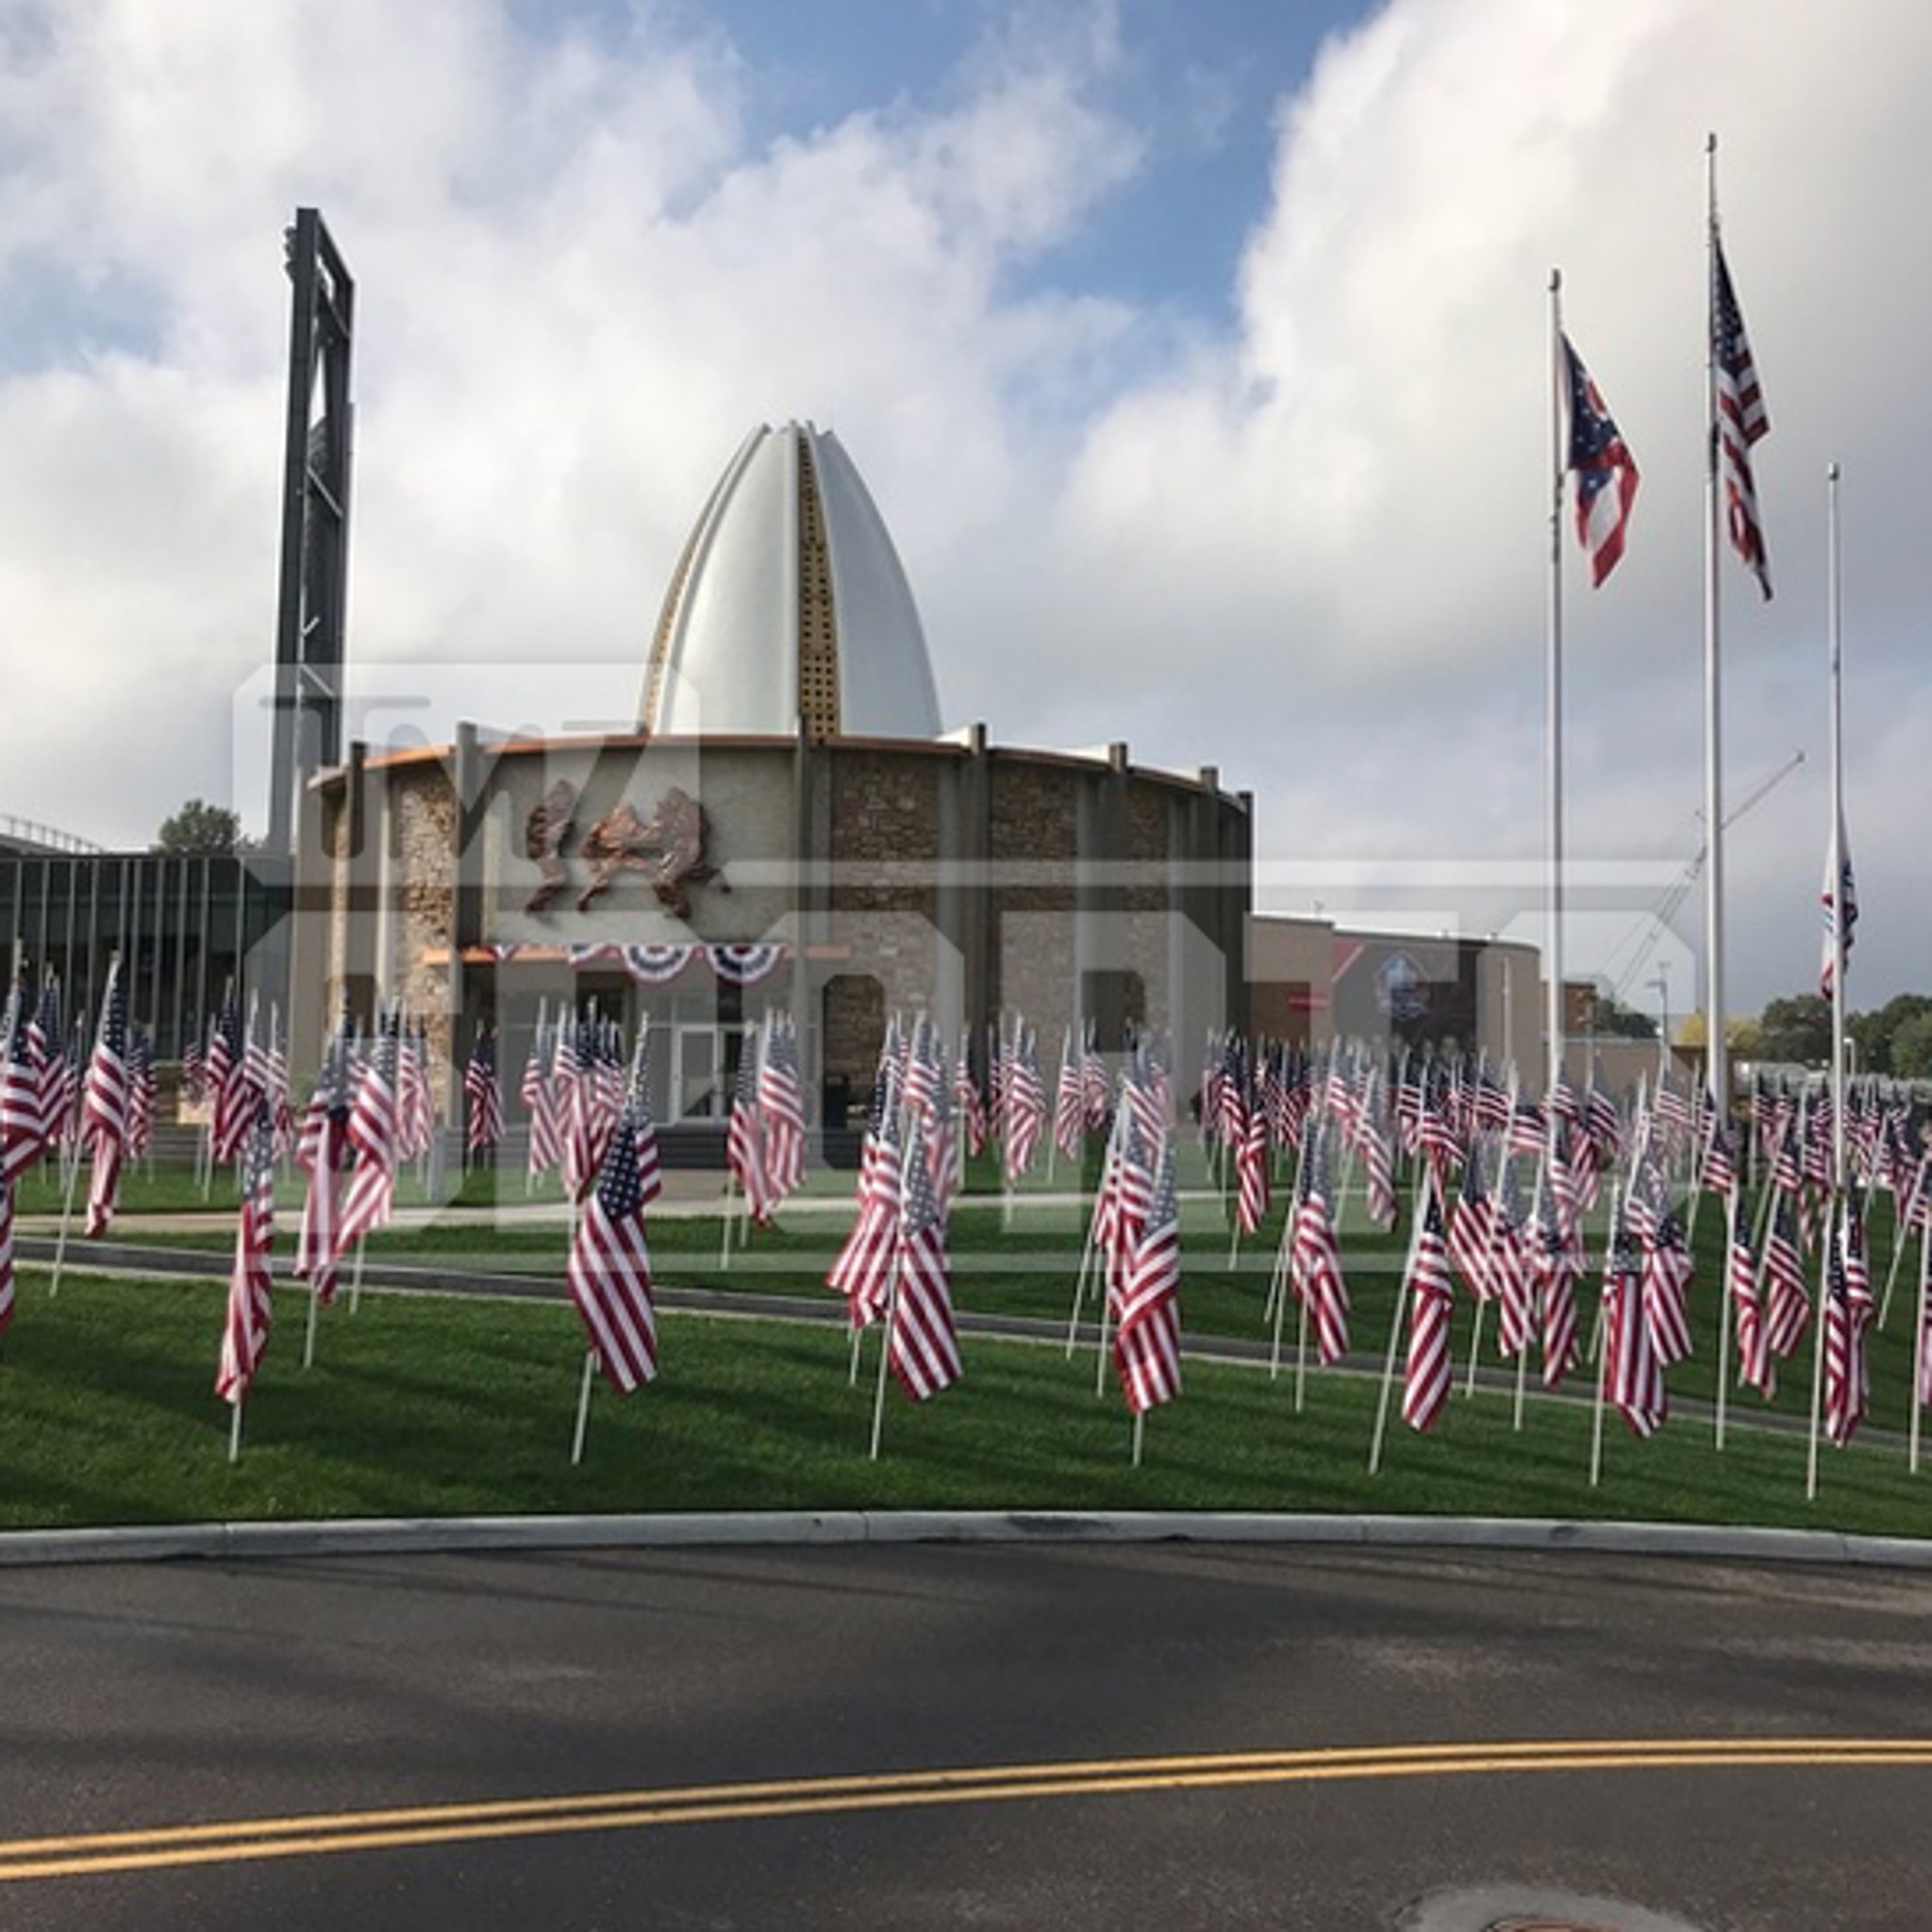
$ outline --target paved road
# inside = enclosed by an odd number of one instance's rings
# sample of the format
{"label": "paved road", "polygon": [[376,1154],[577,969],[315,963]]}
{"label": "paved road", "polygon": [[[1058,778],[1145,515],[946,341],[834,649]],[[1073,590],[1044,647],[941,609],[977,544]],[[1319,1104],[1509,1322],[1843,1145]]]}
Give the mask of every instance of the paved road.
{"label": "paved road", "polygon": [[0,1926],[10,1928],[846,1926],[1393,1926],[1426,1893],[1510,1883],[1632,1900],[1693,1925],[1759,1932],[1932,1925],[1932,1595],[1913,1575],[1566,1556],[1293,1548],[917,1546],[107,1565],[0,1573]]}

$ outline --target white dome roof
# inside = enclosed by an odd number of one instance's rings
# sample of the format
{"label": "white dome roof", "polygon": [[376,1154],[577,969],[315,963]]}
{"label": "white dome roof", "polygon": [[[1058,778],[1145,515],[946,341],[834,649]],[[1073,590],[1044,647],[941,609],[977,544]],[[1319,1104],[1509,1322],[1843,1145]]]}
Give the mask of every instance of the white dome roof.
{"label": "white dome roof", "polygon": [[931,739],[941,728],[936,688],[916,606],[889,533],[855,466],[833,433],[795,423],[776,430],[760,425],[742,443],[703,509],[667,592],[647,667],[639,724],[648,732],[697,735],[791,735],[802,714],[813,738],[845,735]]}

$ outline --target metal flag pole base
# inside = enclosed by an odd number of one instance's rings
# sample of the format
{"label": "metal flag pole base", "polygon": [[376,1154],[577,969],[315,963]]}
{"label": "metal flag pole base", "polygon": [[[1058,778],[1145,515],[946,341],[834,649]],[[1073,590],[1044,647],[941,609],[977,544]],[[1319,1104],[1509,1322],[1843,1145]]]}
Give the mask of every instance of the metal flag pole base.
{"label": "metal flag pole base", "polygon": [[353,1267],[349,1302],[349,1311],[352,1315],[358,1311],[366,1242],[366,1234],[358,1236]]}
{"label": "metal flag pole base", "polygon": [[1132,1466],[1138,1470],[1141,1465],[1143,1447],[1145,1415],[1143,1410],[1135,1413],[1132,1439]]}
{"label": "metal flag pole base", "polygon": [[864,1327],[855,1319],[852,1329],[849,1386],[857,1388],[861,1361],[862,1341]]}
{"label": "metal flag pole base", "polygon": [[591,1396],[598,1360],[597,1351],[593,1348],[587,1351],[581,1377],[579,1395],[575,1415],[571,1459],[574,1467],[581,1464],[586,1440]]}
{"label": "metal flag pole base", "polygon": [[302,1367],[306,1370],[312,1366],[319,1316],[320,1291],[315,1284],[311,1283],[305,1334]]}
{"label": "metal flag pole base", "polygon": [[66,1181],[61,1218],[50,1287],[50,1299],[58,1294],[69,1236],[74,1197],[79,1171],[79,1162],[77,1158],[69,1169]]}
{"label": "metal flag pole base", "polygon": [[243,1401],[239,1399],[232,1404],[227,1460],[232,1465],[239,1460],[242,1440]]}

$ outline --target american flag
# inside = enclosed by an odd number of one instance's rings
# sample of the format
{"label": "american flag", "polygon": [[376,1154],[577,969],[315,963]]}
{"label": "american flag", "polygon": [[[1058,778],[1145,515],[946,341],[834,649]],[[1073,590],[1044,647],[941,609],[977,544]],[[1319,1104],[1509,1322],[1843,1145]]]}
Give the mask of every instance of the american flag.
{"label": "american flag", "polygon": [[498,1070],[495,1034],[490,1029],[478,1029],[464,1074],[464,1091],[468,1108],[466,1144],[472,1158],[485,1156],[502,1141],[504,1127],[504,1107]]}
{"label": "american flag", "polygon": [[1840,818],[1836,844],[1840,862],[1839,887],[1835,892],[1832,876],[1832,854],[1828,847],[1821,893],[1824,927],[1820,982],[1820,995],[1829,1002],[1833,996],[1839,945],[1837,935],[1840,906],[1842,909],[1842,952],[1848,966],[1858,911],[1853,859]]}
{"label": "american flag", "polygon": [[1860,1293],[1857,1275],[1862,1267],[1862,1249],[1854,1245],[1856,1223],[1848,1214],[1834,1232],[1827,1259],[1824,1320],[1824,1426],[1828,1439],[1838,1447],[1848,1445],[1868,1411],[1868,1376],[1865,1336],[1873,1312],[1868,1280]]}
{"label": "american flag", "polygon": [[1235,1162],[1238,1184],[1236,1210],[1238,1227],[1243,1236],[1253,1236],[1266,1219],[1271,1205],[1270,1153],[1267,1118],[1259,1104],[1249,1107],[1244,1133],[1236,1150]]}
{"label": "american flag", "polygon": [[346,1127],[347,1141],[355,1158],[337,1239],[338,1251],[391,1220],[398,1153],[397,1072],[401,1048],[401,1015],[392,1009],[381,1022],[373,1050],[367,1057],[357,1080]]}
{"label": "american flag", "polygon": [[417,1159],[427,1151],[434,1134],[436,1113],[428,1071],[428,1055],[425,1024],[420,1020],[406,1028],[400,1040],[397,1059],[396,1117],[396,1157],[399,1162]]}
{"label": "american flag", "polygon": [[1645,1301],[1653,1351],[1659,1368],[1667,1368],[1689,1357],[1692,1349],[1688,1312],[1688,1292],[1694,1269],[1675,1209],[1665,1204],[1646,1224],[1642,1238],[1642,1271],[1645,1282]]}
{"label": "american flag", "polygon": [[243,1145],[242,1192],[215,1393],[232,1406],[242,1404],[268,1345],[273,1315],[270,1258],[274,1235],[275,1151],[272,1121],[265,1107],[260,1108]]}
{"label": "american flag", "polygon": [[1070,1160],[1079,1158],[1086,1125],[1080,1066],[1073,1047],[1072,1032],[1070,1027],[1064,1035],[1062,1052],[1056,1088],[1053,1125],[1054,1142],[1060,1154]]}
{"label": "american flag", "polygon": [[528,1116],[527,1171],[534,1177],[558,1167],[563,1155],[555,1097],[555,1084],[548,1071],[549,1047],[541,1013],[520,1085],[520,1097]]}
{"label": "american flag", "polygon": [[1536,1288],[1542,1309],[1542,1374],[1545,1387],[1556,1390],[1574,1364],[1578,1351],[1576,1288],[1584,1271],[1575,1220],[1566,1209],[1562,1195],[1546,1168],[1539,1196],[1535,1226],[1537,1246]]}
{"label": "american flag", "polygon": [[12,1319],[15,1302],[14,1269],[14,1208],[12,1180],[0,1174],[0,1338],[4,1336]]}
{"label": "american flag", "polygon": [[287,1046],[279,1020],[278,1009],[271,1006],[265,1059],[266,1095],[270,1108],[277,1158],[289,1152],[293,1143],[295,1124],[291,1101]]}
{"label": "american flag", "polygon": [[767,1192],[774,1208],[802,1186],[805,1178],[806,1112],[797,1043],[789,1014],[774,1011],[767,1018],[764,1045],[758,1070],[758,1110],[764,1130],[763,1144]]}
{"label": "american flag", "polygon": [[1612,1237],[1604,1283],[1606,1344],[1605,1387],[1607,1398],[1637,1436],[1649,1437],[1667,1418],[1668,1407],[1662,1371],[1653,1349],[1642,1274],[1636,1244],[1626,1225],[1620,1223]]}
{"label": "american flag", "polygon": [[349,1154],[348,1128],[354,1075],[354,1033],[351,1019],[344,1013],[329,1042],[303,1119],[294,1158],[308,1175],[292,1271],[297,1278],[309,1281],[325,1306],[333,1299],[341,1250],[341,1174]]}
{"label": "american flag", "polygon": [[1491,1275],[1498,1221],[1495,1207],[1486,1182],[1484,1157],[1480,1146],[1473,1146],[1464,1167],[1457,1199],[1449,1218],[1447,1233],[1448,1252],[1474,1299],[1487,1303],[1494,1292]]}
{"label": "american flag", "polygon": [[126,1140],[127,1158],[137,1159],[146,1153],[151,1145],[157,1106],[157,1084],[152,1034],[142,1026],[131,1028],[128,1051],[128,1128]]}
{"label": "american flag", "polygon": [[1803,1257],[1790,1200],[1780,1198],[1772,1216],[1764,1255],[1766,1344],[1772,1356],[1781,1359],[1789,1357],[1797,1347],[1808,1325],[1810,1311],[1804,1277]]}
{"label": "american flag", "polygon": [[1348,1351],[1350,1303],[1342,1270],[1331,1200],[1327,1136],[1318,1133],[1305,1155],[1301,1187],[1291,1231],[1290,1281],[1307,1308],[1315,1330],[1320,1359],[1325,1367],[1341,1359]]}
{"label": "american flag", "polygon": [[941,1085],[936,1049],[936,1031],[927,1016],[922,1015],[913,1030],[907,1052],[901,1088],[902,1104],[907,1111],[920,1121],[928,1117],[936,1102]]}
{"label": "american flag", "polygon": [[1139,1415],[1179,1395],[1181,1383],[1179,1310],[1180,1256],[1174,1151],[1171,1144],[1163,1150],[1157,1185],[1129,1261],[1119,1300],[1117,1327],[1113,1346],[1115,1363],[1130,1411]]}
{"label": "american flag", "polygon": [[987,1118],[985,1107],[972,1071],[969,1038],[962,1035],[954,1069],[953,1100],[968,1154],[975,1157],[983,1151],[987,1138]]}
{"label": "american flag", "polygon": [[1719,1118],[1714,1109],[1707,1109],[1707,1132],[1701,1179],[1704,1189],[1726,1197],[1736,1192],[1739,1182],[1736,1151],[1738,1136],[1735,1127]]}
{"label": "american flag", "polygon": [[1002,1133],[1006,1179],[1010,1186],[1028,1171],[1046,1125],[1046,1100],[1039,1066],[1037,1039],[1030,1028],[1023,1027],[1017,1032],[1008,1067]]}
{"label": "american flag", "polygon": [[727,1125],[726,1165],[741,1191],[752,1224],[761,1227],[769,1222],[774,1205],[769,1191],[769,1172],[764,1154],[764,1128],[758,1097],[758,1052],[755,1034],[748,1032],[741,1036],[734,1095]]}
{"label": "american flag", "polygon": [[105,1234],[112,1221],[121,1170],[127,1150],[130,1107],[129,1031],[126,991],[118,956],[112,960],[82,1095],[83,1131],[92,1152],[85,1233],[95,1239]]}
{"label": "american flag", "polygon": [[[1136,1045],[1121,1073],[1121,1099],[1141,1139],[1151,1146],[1164,1143],[1174,1118],[1172,1086],[1156,1041],[1141,1040]],[[1268,1146],[1269,1124],[1263,1120],[1262,1146]]]}
{"label": "american flag", "polygon": [[1088,1128],[1100,1129],[1106,1127],[1111,1109],[1112,1085],[1106,1060],[1099,1049],[1093,1026],[1090,1022],[1085,1041],[1081,1067],[1081,1084],[1084,1123]]}
{"label": "american flag", "polygon": [[24,984],[16,980],[6,1004],[4,1020],[0,1020],[0,1181],[9,1182],[33,1163],[44,1146],[39,1074],[33,1058]]}
{"label": "american flag", "polygon": [[561,1148],[561,1170],[566,1191],[571,1199],[581,1203],[595,1185],[609,1124],[603,1120],[598,1030],[591,1021],[567,1016],[560,1023],[551,1086]]}
{"label": "american flag", "polygon": [[1737,1341],[1740,1382],[1769,1399],[1774,1391],[1775,1378],[1756,1258],[1747,1230],[1737,1228],[1731,1237],[1726,1266]]}
{"label": "american flag", "polygon": [[627,1112],[621,1114],[608,1144],[599,1174],[573,1240],[567,1272],[570,1290],[606,1377],[622,1392],[628,1393],[657,1374],[657,1329],[643,1214],[645,1200],[635,1123]]}
{"label": "american flag", "polygon": [[1372,1099],[1362,1109],[1357,1131],[1357,1145],[1363,1162],[1367,1214],[1373,1224],[1385,1233],[1393,1226],[1397,1213],[1392,1157],[1387,1129],[1379,1102]]}
{"label": "american flag", "polygon": [[1103,1274],[1114,1304],[1123,1289],[1146,1216],[1152,1205],[1156,1180],[1154,1146],[1144,1141],[1130,1114],[1109,1141],[1108,1157],[1096,1192],[1092,1224],[1092,1245],[1103,1260]]}
{"label": "american flag", "polygon": [[1917,1403],[1922,1407],[1932,1405],[1932,1297],[1927,1297],[1916,1343],[1917,1365],[1914,1382]]}
{"label": "american flag", "polygon": [[1753,571],[1765,600],[1773,596],[1767,553],[1757,504],[1750,450],[1771,429],[1751,350],[1720,241],[1713,231],[1711,255],[1713,281],[1711,301],[1712,373],[1719,448],[1731,542],[1740,558]]}
{"label": "american flag", "polygon": [[1541,1245],[1534,1234],[1516,1174],[1505,1168],[1501,1210],[1494,1226],[1491,1278],[1498,1306],[1498,1353],[1512,1360],[1534,1338],[1538,1267]]}
{"label": "american flag", "polygon": [[1405,1284],[1409,1299],[1409,1327],[1402,1410],[1403,1419],[1414,1429],[1426,1432],[1437,1422],[1448,1399],[1451,1376],[1450,1343],[1453,1293],[1440,1195],[1430,1182]]}
{"label": "american flag", "polygon": [[181,1061],[180,1096],[183,1104],[190,1108],[200,1108],[206,1096],[206,1072],[203,1045],[194,1010],[191,1008],[185,1019]]}
{"label": "american flag", "polygon": [[41,996],[27,1029],[28,1058],[36,1075],[41,1142],[43,1148],[51,1148],[64,1138],[75,1081],[63,1033],[62,1003],[58,980],[50,968],[43,981]]}
{"label": "american flag", "polygon": [[208,1086],[211,1098],[210,1141],[211,1159],[224,1163],[239,1158],[255,1114],[249,1103],[249,1054],[243,1039],[242,1016],[232,997],[226,998],[213,1024],[207,1061]]}
{"label": "american flag", "polygon": [[961,1374],[949,1290],[950,1266],[945,1224],[932,1189],[928,1166],[919,1135],[913,1134],[908,1147],[902,1179],[905,1202],[899,1236],[897,1282],[888,1340],[888,1358],[893,1374],[912,1400],[925,1400],[950,1385]]}
{"label": "american flag", "polygon": [[865,1137],[857,1189],[857,1219],[827,1276],[828,1285],[846,1298],[852,1327],[860,1329],[884,1317],[890,1304],[892,1270],[898,1242],[902,1191],[895,1108],[886,1102],[890,1076],[883,1075],[874,1094],[874,1116]]}
{"label": "american flag", "polygon": [[1567,373],[1570,425],[1568,468],[1575,474],[1575,520],[1578,538],[1591,563],[1593,587],[1601,585],[1623,557],[1626,529],[1639,484],[1639,470],[1580,358],[1566,334],[1561,340]]}
{"label": "american flag", "polygon": [[648,1207],[662,1193],[662,1162],[649,1100],[649,1023],[647,1018],[641,1020],[635,1052],[622,1104],[630,1120],[636,1140],[640,1184],[644,1205]]}

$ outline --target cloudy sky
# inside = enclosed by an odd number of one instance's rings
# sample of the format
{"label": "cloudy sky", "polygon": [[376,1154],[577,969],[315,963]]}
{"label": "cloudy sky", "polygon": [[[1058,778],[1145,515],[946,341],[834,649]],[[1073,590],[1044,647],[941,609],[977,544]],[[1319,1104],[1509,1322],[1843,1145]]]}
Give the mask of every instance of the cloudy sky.
{"label": "cloudy sky", "polygon": [[261,815],[256,677],[272,646],[287,302],[279,234],[298,204],[320,207],[358,281],[351,648],[371,691],[427,696],[407,727],[441,739],[453,722],[627,722],[661,591],[702,499],[750,425],[801,417],[836,428],[877,498],[918,593],[949,723],[983,719],[1008,742],[1128,743],[1146,763],[1214,766],[1257,798],[1262,904],[1391,923],[1534,932],[1543,837],[1543,670],[1551,487],[1548,281],[1643,471],[1626,560],[1596,591],[1566,530],[1563,578],[1570,849],[1590,883],[1570,952],[1643,1007],[1690,1005],[1700,900],[1683,888],[1701,831],[1705,137],[1716,131],[1725,242],[1774,423],[1757,462],[1777,596],[1768,607],[1728,556],[1723,573],[1727,801],[1734,808],[1804,753],[1727,835],[1730,1010],[1812,984],[1826,813],[1826,465],[1841,462],[1847,813],[1862,904],[1853,1003],[1932,987],[1932,892],[1924,889],[1932,682],[1920,675],[1925,512],[1918,371],[1932,322],[1920,200],[1932,12],[1921,0],[1420,0],[1264,7],[1230,0],[0,0],[0,810],[135,844],[191,792]]}

